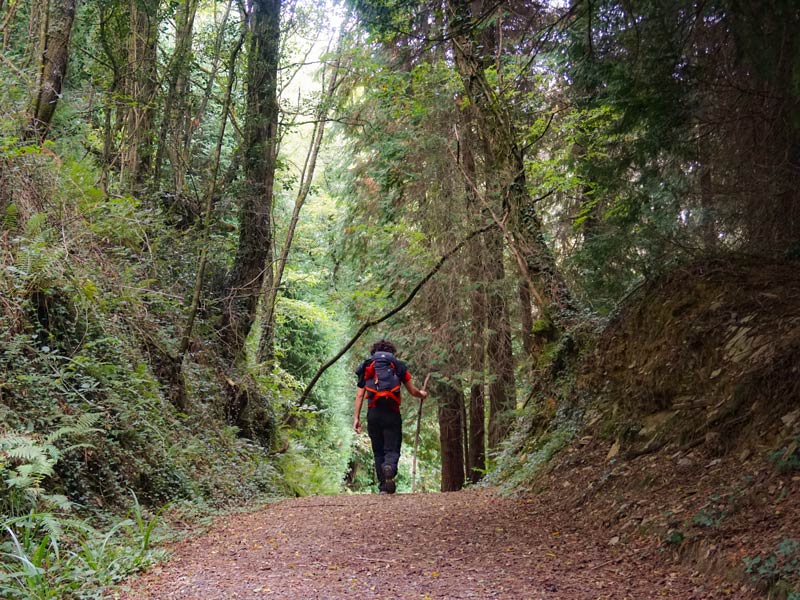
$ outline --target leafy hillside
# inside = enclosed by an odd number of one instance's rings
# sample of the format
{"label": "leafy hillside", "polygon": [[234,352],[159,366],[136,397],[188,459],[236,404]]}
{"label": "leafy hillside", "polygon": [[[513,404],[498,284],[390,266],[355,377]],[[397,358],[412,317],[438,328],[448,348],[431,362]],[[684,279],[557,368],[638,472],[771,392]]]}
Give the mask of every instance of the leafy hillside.
{"label": "leafy hillside", "polygon": [[742,257],[697,262],[677,269],[639,288],[596,336],[591,336],[581,356],[553,376],[533,398],[493,480],[540,495],[543,503],[557,503],[578,523],[606,536],[609,545],[635,545],[644,553],[661,552],[666,560],[690,563],[708,576],[708,590],[735,590],[742,585],[768,591],[773,598],[789,598],[800,582],[799,510],[796,500],[800,485],[800,416],[797,357],[800,350],[800,309],[796,262],[771,262]]}
{"label": "leafy hillside", "polygon": [[[161,555],[150,548],[153,527],[164,520],[156,516],[166,507],[180,523],[184,516],[270,497],[339,491],[349,454],[340,434],[348,418],[338,388],[342,371],[328,375],[307,406],[297,405],[298,384],[290,372],[302,377],[302,369],[319,361],[340,333],[328,309],[313,302],[315,280],[310,278],[278,305],[276,346],[282,367],[273,371],[255,366],[234,372],[208,338],[216,325],[211,307],[203,302],[188,351],[192,359],[183,363],[178,357],[179,341],[187,323],[185,297],[190,297],[200,236],[193,230],[176,230],[170,214],[130,197],[109,198],[94,185],[100,175],[91,162],[74,159],[66,148],[51,143],[43,147],[15,143],[3,153],[0,204],[0,373],[0,513],[7,536],[1,543],[5,556],[0,586],[3,597],[90,596],[98,585],[109,584]],[[247,409],[237,422],[230,417],[231,396],[247,394]],[[214,258],[205,292],[211,294],[224,267]],[[223,252],[226,241],[221,230],[208,242]]]}

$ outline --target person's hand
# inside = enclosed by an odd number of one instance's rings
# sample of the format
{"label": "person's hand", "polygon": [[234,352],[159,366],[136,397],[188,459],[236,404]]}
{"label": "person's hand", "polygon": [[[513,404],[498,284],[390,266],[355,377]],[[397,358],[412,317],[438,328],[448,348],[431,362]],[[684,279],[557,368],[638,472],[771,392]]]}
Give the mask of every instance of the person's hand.
{"label": "person's hand", "polygon": [[425,390],[420,390],[420,398],[421,400],[425,400],[427,398],[428,394],[429,393]]}
{"label": "person's hand", "polygon": [[353,423],[353,427],[356,433],[360,434],[362,433],[362,429],[360,419],[356,416]]}

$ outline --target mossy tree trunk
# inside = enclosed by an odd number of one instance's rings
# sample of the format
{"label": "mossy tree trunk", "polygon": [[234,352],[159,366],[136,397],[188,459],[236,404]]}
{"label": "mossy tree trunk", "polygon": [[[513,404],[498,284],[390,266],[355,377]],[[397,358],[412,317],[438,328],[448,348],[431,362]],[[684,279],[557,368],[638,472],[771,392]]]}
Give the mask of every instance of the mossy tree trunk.
{"label": "mossy tree trunk", "polygon": [[77,0],[54,0],[50,3],[44,3],[43,11],[45,17],[39,49],[39,78],[31,108],[31,117],[25,132],[26,137],[42,142],[46,139],[61,93],[69,61],[69,45],[75,17]]}
{"label": "mossy tree trunk", "polygon": [[487,357],[492,376],[489,385],[489,420],[488,443],[490,448],[496,448],[509,432],[511,423],[510,412],[515,408],[516,400],[514,362],[508,304],[504,291],[505,283],[505,272],[503,264],[503,247],[502,234],[496,229],[484,234],[487,248],[489,288],[487,296],[488,329],[487,348]]}
{"label": "mossy tree trunk", "polygon": [[542,315],[564,326],[573,305],[571,294],[557,266],[552,252],[546,242],[543,224],[527,186],[525,171],[525,148],[514,121],[510,92],[498,92],[499,86],[492,85],[487,78],[487,71],[496,68],[495,58],[501,49],[489,27],[479,26],[490,6],[486,1],[469,4],[450,0],[448,4],[449,27],[456,67],[474,111],[477,128],[482,143],[487,173],[487,202],[503,209],[495,215],[506,220],[504,227],[507,242],[524,279],[528,281],[536,304]]}
{"label": "mossy tree trunk", "polygon": [[[470,300],[470,328],[471,336],[469,356],[471,376],[470,397],[467,420],[467,432],[468,448],[466,454],[467,479],[475,483],[481,479],[486,469],[485,390],[487,307],[486,276],[486,249],[485,235],[475,238],[471,243],[469,277],[471,285]],[[474,134],[474,121],[471,109],[462,111],[459,122],[460,136],[460,160],[465,180],[465,196],[473,211],[481,211],[481,203],[477,186],[478,176],[474,150],[478,140]]]}
{"label": "mossy tree trunk", "polygon": [[221,337],[228,357],[234,361],[241,356],[247,335],[254,321],[261,288],[271,289],[273,284],[272,245],[272,209],[278,126],[277,73],[279,57],[280,21],[281,0],[254,0],[249,18],[250,36],[247,75],[247,103],[243,164],[245,181],[240,203],[239,236],[237,253],[228,279],[221,326]]}
{"label": "mossy tree trunk", "polygon": [[153,133],[155,118],[155,105],[158,92],[158,34],[159,30],[158,7],[158,0],[134,0],[129,7],[129,34],[126,42],[127,60],[123,84],[124,97],[122,103],[123,107],[121,124],[124,128],[122,132],[120,150],[121,172],[124,189],[134,193],[140,192],[151,173],[153,158]]}
{"label": "mossy tree trunk", "polygon": [[470,276],[473,287],[470,300],[471,316],[471,328],[470,368],[472,375],[472,382],[470,388],[470,400],[468,414],[468,437],[467,474],[469,481],[478,482],[486,468],[485,453],[485,406],[484,387],[486,311],[486,296],[483,284],[483,266],[482,261],[484,250],[482,240],[478,239],[472,242],[473,249]]}

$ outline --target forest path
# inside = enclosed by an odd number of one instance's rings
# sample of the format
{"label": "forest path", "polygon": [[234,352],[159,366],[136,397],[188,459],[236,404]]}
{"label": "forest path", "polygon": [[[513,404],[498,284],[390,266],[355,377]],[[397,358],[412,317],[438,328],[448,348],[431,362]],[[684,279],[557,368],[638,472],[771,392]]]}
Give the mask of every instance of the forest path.
{"label": "forest path", "polygon": [[208,532],[174,545],[171,560],[130,583],[131,589],[119,597],[126,599],[331,599],[376,598],[397,599],[598,599],[711,598],[689,572],[663,564],[659,553],[614,544],[602,527],[576,522],[574,515],[560,514],[558,506],[545,505],[536,497],[525,499],[501,498],[485,490],[442,494],[356,495],[285,500],[250,514],[228,516],[218,521]]}

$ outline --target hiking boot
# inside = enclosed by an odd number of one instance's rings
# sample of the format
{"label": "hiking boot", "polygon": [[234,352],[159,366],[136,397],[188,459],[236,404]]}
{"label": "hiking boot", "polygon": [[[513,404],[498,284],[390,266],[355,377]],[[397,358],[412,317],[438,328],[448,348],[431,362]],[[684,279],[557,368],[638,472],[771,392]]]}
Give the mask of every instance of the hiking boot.
{"label": "hiking boot", "polygon": [[384,477],[383,486],[384,491],[390,494],[395,493],[396,489],[396,485],[394,479],[394,475],[393,468],[389,464],[384,464],[382,468],[382,472]]}

